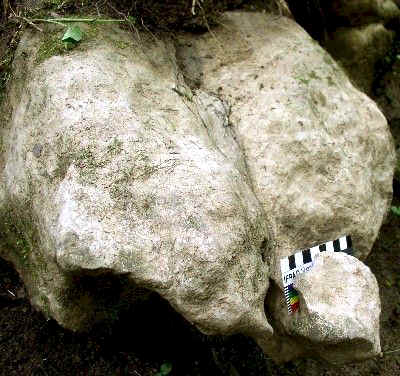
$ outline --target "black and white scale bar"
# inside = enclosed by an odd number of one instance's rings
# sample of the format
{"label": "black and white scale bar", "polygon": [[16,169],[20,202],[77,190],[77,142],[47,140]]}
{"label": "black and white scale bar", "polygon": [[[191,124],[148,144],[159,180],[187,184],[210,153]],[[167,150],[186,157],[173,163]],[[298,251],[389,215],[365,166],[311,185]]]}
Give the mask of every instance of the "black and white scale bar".
{"label": "black and white scale bar", "polygon": [[316,255],[322,252],[344,252],[348,254],[353,253],[351,236],[343,236],[335,240],[331,241],[303,250],[299,251],[292,255],[281,259],[281,269],[284,286],[285,287],[293,282],[297,274],[309,271],[312,267]]}

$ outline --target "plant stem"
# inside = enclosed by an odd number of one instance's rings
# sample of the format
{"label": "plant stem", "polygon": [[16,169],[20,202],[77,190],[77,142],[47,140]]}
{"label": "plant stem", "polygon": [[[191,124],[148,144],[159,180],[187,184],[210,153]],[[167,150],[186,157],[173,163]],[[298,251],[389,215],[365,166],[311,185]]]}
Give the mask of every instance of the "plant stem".
{"label": "plant stem", "polygon": [[86,22],[95,23],[121,22],[126,22],[126,20],[111,19],[107,19],[87,18],[78,19],[74,18],[50,18],[48,19],[30,19],[31,22],[46,22],[53,23],[62,24],[62,22]]}
{"label": "plant stem", "polygon": [[64,27],[66,26],[66,25],[60,22],[50,19],[26,19],[27,22],[31,24],[34,22],[46,22],[55,24],[60,25]]}
{"label": "plant stem", "polygon": [[400,350],[400,349],[395,349],[397,350],[394,350],[383,352],[384,355],[392,353],[399,352]]}

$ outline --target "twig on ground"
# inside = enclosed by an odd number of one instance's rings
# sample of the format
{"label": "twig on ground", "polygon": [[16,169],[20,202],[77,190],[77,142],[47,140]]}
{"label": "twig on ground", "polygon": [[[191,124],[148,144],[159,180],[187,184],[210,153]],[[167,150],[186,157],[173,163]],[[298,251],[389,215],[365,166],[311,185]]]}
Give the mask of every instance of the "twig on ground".
{"label": "twig on ground", "polygon": [[37,22],[46,22],[54,24],[60,25],[64,27],[66,26],[66,25],[60,22],[54,20],[48,19],[47,20],[43,19],[31,19],[33,20],[26,19],[27,22],[33,25],[33,24],[28,21]]}
{"label": "twig on ground", "polygon": [[6,20],[9,6],[9,1],[7,0],[3,0],[3,19]]}
{"label": "twig on ground", "polygon": [[195,15],[195,8],[197,1],[201,2],[204,0],[192,0],[192,7],[191,9],[192,15]]}
{"label": "twig on ground", "polygon": [[140,35],[136,27],[134,26],[132,21],[122,12],[116,9],[111,3],[107,1],[107,5],[114,11],[125,19],[125,20],[129,25],[129,26],[133,28],[137,36],[139,41],[141,41]]}
{"label": "twig on ground", "polygon": [[91,18],[49,18],[45,19],[29,19],[33,22],[48,22],[52,23],[73,22],[96,23],[122,23],[127,21],[125,20],[111,19]]}
{"label": "twig on ground", "polygon": [[219,41],[216,35],[212,30],[208,22],[206,17],[206,13],[203,7],[199,3],[199,7],[202,12],[203,17],[203,21],[204,21],[208,31],[210,34],[214,39],[216,43],[217,48],[221,51],[220,52],[224,53],[224,51],[223,47]]}
{"label": "twig on ground", "polygon": [[99,10],[98,4],[97,1],[95,5],[98,17],[101,17],[101,14]]}
{"label": "twig on ground", "polygon": [[11,11],[12,12],[14,17],[17,18],[24,20],[26,22],[37,30],[41,32],[43,32],[43,30],[32,22],[31,20],[27,19],[27,18],[16,14],[14,10],[10,7]]}
{"label": "twig on ground", "polygon": [[384,355],[393,353],[400,352],[400,348],[398,349],[392,350],[383,352],[382,354]]}
{"label": "twig on ground", "polygon": [[122,23],[127,22],[131,23],[127,18],[123,20],[124,19],[112,19],[90,18],[27,18],[23,16],[17,14],[10,8],[15,18],[21,19],[42,33],[44,31],[34,23],[50,23],[59,25],[65,27],[67,26],[66,23],[80,22],[87,23]]}

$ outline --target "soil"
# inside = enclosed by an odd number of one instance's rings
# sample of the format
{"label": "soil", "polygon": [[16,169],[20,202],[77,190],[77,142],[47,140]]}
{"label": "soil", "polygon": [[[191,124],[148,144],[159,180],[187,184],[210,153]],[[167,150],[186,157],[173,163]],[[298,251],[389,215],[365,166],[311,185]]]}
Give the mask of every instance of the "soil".
{"label": "soil", "polygon": [[[361,376],[380,375],[391,376],[400,375],[400,274],[398,269],[400,264],[400,217],[391,212],[386,222],[366,263],[374,273],[379,283],[382,303],[381,330],[382,357],[340,367],[329,366],[310,359],[305,359],[280,365],[265,357],[255,343],[243,336],[221,337],[208,337],[200,333],[170,308],[166,302],[156,296],[132,310],[124,312],[112,326],[98,326],[89,333],[77,334],[64,329],[52,320],[47,320],[29,304],[23,284],[10,263],[0,259],[0,376],[55,375],[134,375],[138,376],[167,375],[259,376],[264,375],[311,376],[322,375],[337,376],[347,375]],[[400,206],[400,196],[397,191],[393,204]],[[169,373],[157,373],[168,366],[173,368]]]}

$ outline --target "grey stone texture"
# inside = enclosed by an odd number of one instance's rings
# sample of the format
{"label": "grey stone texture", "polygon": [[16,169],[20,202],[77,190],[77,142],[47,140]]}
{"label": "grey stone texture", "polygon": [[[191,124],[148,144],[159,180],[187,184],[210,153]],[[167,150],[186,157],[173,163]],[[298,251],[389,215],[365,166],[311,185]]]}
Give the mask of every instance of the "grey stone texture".
{"label": "grey stone texture", "polygon": [[[216,36],[206,35],[191,37],[190,42],[182,41],[181,50],[185,74],[205,90],[218,93],[231,107],[230,118],[245,157],[255,193],[269,216],[275,241],[275,260],[290,254],[295,250],[336,238],[343,234],[352,234],[357,245],[356,256],[363,259],[367,256],[375,240],[391,199],[394,158],[393,141],[385,119],[374,102],[354,87],[333,59],[296,24],[287,18],[265,20],[265,15],[233,13],[226,16],[224,26]],[[276,277],[278,281],[279,268],[275,267]],[[207,54],[214,57],[200,59]]]}

